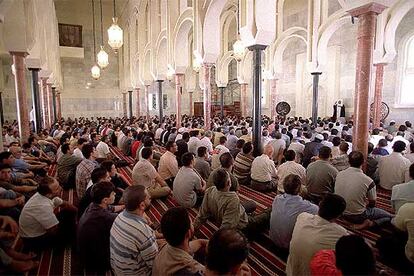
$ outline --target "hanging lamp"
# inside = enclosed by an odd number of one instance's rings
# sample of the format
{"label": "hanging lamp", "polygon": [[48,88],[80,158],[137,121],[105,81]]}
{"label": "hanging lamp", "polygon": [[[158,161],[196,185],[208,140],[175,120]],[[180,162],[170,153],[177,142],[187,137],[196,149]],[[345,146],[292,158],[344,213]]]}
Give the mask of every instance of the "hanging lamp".
{"label": "hanging lamp", "polygon": [[95,17],[94,13],[95,9],[94,4],[94,0],[92,0],[92,7],[93,25],[93,53],[94,61],[95,63],[91,69],[91,73],[92,77],[96,80],[100,78],[100,69],[98,65],[96,63],[96,47],[95,28]]}
{"label": "hanging lamp", "polygon": [[100,20],[101,26],[100,24],[101,30],[101,41],[100,50],[97,55],[97,62],[100,68],[102,69],[106,68],[109,64],[109,57],[105,50],[104,51],[103,34],[103,19],[102,4],[102,0],[100,0]]}
{"label": "hanging lamp", "polygon": [[236,20],[237,24],[237,32],[238,34],[236,42],[233,45],[233,55],[238,62],[240,62],[244,56],[246,49],[245,45],[244,44],[240,38],[240,34],[239,15],[239,1],[237,4],[237,16]]}
{"label": "hanging lamp", "polygon": [[123,43],[123,31],[119,26],[117,23],[118,18],[116,16],[116,11],[115,0],[113,0],[113,19],[112,17],[113,22],[112,24],[107,31],[108,33],[108,43],[115,52],[116,54],[118,50],[118,49],[122,47]]}

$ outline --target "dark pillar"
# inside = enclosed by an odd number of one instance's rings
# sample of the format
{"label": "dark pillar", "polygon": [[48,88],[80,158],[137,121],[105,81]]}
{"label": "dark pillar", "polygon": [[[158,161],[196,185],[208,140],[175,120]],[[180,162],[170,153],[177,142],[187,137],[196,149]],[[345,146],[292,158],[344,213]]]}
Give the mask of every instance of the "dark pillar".
{"label": "dark pillar", "polygon": [[163,97],[162,86],[163,80],[157,80],[158,84],[158,100],[159,112],[160,122],[164,121],[163,120]]}
{"label": "dark pillar", "polygon": [[131,89],[129,92],[128,90],[129,98],[129,118],[131,119],[133,116],[133,112],[132,108],[133,108],[132,102],[133,102],[132,96],[132,92],[133,92]]}
{"label": "dark pillar", "polygon": [[318,92],[319,80],[319,76],[323,73],[319,72],[314,72],[310,74],[313,76],[313,85],[312,112],[312,122],[316,125],[317,120],[318,116]]}
{"label": "dark pillar", "polygon": [[220,91],[220,94],[221,98],[220,103],[221,117],[224,118],[224,91],[225,87],[219,87]]}
{"label": "dark pillar", "polygon": [[2,93],[0,90],[0,121],[2,126],[4,123],[4,119],[3,106],[2,97]]}
{"label": "dark pillar", "polygon": [[32,103],[34,111],[34,127],[35,133],[39,133],[41,129],[41,112],[39,88],[39,83],[38,74],[40,70],[39,68],[28,68],[31,72],[32,76],[31,88],[32,92]]}
{"label": "dark pillar", "polygon": [[55,124],[57,121],[57,114],[56,97],[56,87],[52,87],[52,96],[53,112],[53,118]]}
{"label": "dark pillar", "polygon": [[261,135],[261,91],[262,79],[261,74],[262,70],[261,66],[262,52],[266,47],[265,45],[254,45],[247,48],[253,52],[253,82],[252,80],[253,86],[253,135],[252,137],[254,150],[253,153],[254,156],[258,156],[262,154]]}

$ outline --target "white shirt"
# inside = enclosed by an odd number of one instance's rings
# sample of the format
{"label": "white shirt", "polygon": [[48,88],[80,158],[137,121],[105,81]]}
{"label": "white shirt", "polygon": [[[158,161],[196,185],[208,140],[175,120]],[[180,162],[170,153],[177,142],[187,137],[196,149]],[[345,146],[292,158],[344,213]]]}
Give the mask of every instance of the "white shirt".
{"label": "white shirt", "polygon": [[212,153],[213,149],[213,145],[211,141],[208,137],[203,137],[202,139],[198,141],[197,149],[202,146],[207,148],[207,152],[208,154]]}
{"label": "white shirt", "polygon": [[220,167],[221,165],[220,161],[220,157],[223,153],[228,152],[230,150],[223,145],[219,145],[217,146],[216,147],[214,153],[212,156],[212,158],[211,169],[214,170]]}
{"label": "white shirt", "polygon": [[393,146],[395,142],[398,141],[403,141],[406,145],[407,148],[409,148],[410,144],[410,142],[402,136],[396,135],[398,136],[395,136],[392,142],[392,144]]}
{"label": "white shirt", "polygon": [[188,144],[188,151],[194,154],[195,155],[197,155],[197,150],[199,141],[200,141],[198,137],[193,137],[195,136],[191,137],[190,138],[187,144]]}
{"label": "white shirt", "polygon": [[333,147],[333,143],[325,140],[321,142],[322,145],[323,143],[323,145],[328,147],[331,148]]}
{"label": "white shirt", "polygon": [[85,159],[83,155],[81,150],[78,148],[76,148],[73,152],[72,156],[73,155],[79,158],[84,159]]}
{"label": "white shirt", "polygon": [[380,157],[378,168],[379,168],[380,186],[387,190],[391,190],[394,185],[403,183],[409,180],[408,170],[411,163],[408,159],[404,157],[401,153],[394,152],[387,156]]}
{"label": "white shirt", "polygon": [[305,184],[306,172],[306,170],[303,166],[299,164],[294,161],[287,161],[279,166],[277,170],[278,182],[278,189],[280,192],[284,192],[283,184],[284,180],[287,176],[291,174],[298,175],[301,179],[302,180],[302,184]]}
{"label": "white shirt", "polygon": [[251,172],[251,178],[254,180],[261,182],[268,182],[277,177],[277,171],[275,165],[275,164],[266,154],[262,154],[262,155],[255,158],[252,163]]}
{"label": "white shirt", "polygon": [[392,206],[396,212],[398,211],[400,207],[406,203],[410,202],[414,202],[414,180],[409,181],[411,182],[395,185],[392,189],[392,193],[391,200]]}
{"label": "white shirt", "polygon": [[301,142],[293,141],[290,145],[288,149],[289,150],[293,150],[297,153],[299,153],[303,154],[305,146],[306,145],[304,145],[300,143]]}
{"label": "white shirt", "polygon": [[408,153],[410,154],[405,154],[404,157],[408,159],[408,161],[409,159],[411,163],[414,163],[414,153]]}
{"label": "white shirt", "polygon": [[25,205],[23,209],[19,219],[20,231],[20,235],[23,237],[32,238],[41,236],[47,233],[46,230],[51,228],[59,223],[59,222],[54,213],[53,213],[55,206],[52,200],[38,193],[37,193],[31,197]]}
{"label": "white shirt", "polygon": [[385,139],[385,137],[380,135],[371,135],[369,139],[369,143],[370,142],[374,145],[374,149],[376,147],[381,139]]}
{"label": "white shirt", "polygon": [[280,149],[281,150],[284,150],[286,148],[286,144],[285,140],[281,139],[275,139],[268,142],[273,148],[274,149],[273,154],[273,158],[276,162],[279,154]]}
{"label": "white shirt", "polygon": [[155,138],[157,140],[159,140],[161,136],[161,132],[162,133],[164,129],[162,128],[158,128],[155,133],[154,139]]}
{"label": "white shirt", "polygon": [[97,154],[97,158],[105,158],[108,156],[106,155],[110,153],[109,147],[105,142],[101,141],[100,141],[96,147]]}

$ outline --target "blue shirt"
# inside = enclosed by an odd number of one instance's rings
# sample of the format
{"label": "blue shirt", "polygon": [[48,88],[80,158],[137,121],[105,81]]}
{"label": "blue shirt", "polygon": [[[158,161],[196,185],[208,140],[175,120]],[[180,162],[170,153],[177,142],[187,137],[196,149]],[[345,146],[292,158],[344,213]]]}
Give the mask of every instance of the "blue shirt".
{"label": "blue shirt", "polygon": [[306,212],[312,214],[317,214],[318,210],[318,206],[306,200],[303,200],[301,196],[288,194],[285,193],[281,195],[277,195],[274,200],[272,206],[272,210],[270,220],[270,237],[273,242],[278,246],[282,248],[289,248],[290,241],[292,237],[293,229],[296,222],[297,216],[303,212]]}
{"label": "blue shirt", "polygon": [[12,164],[12,168],[18,171],[27,171],[29,168],[29,164],[25,161],[22,159],[15,159],[15,162]]}

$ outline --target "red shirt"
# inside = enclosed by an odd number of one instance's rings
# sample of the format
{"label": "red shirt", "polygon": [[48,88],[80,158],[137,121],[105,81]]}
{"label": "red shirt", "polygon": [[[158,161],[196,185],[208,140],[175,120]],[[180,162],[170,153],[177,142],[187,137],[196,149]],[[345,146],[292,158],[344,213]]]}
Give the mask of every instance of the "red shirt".
{"label": "red shirt", "polygon": [[139,141],[134,141],[131,147],[131,157],[135,159],[136,157],[136,152],[137,150],[140,146],[141,142]]}

